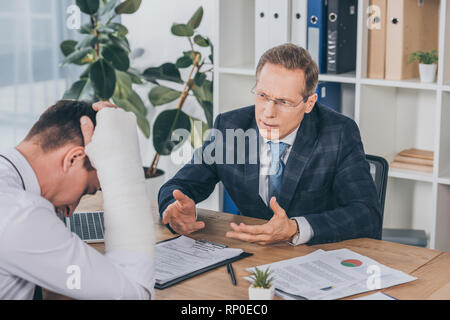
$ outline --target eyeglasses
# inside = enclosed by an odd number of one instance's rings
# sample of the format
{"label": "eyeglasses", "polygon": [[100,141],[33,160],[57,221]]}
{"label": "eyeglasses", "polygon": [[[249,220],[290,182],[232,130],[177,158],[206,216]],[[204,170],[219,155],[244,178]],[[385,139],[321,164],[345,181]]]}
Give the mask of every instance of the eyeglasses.
{"label": "eyeglasses", "polygon": [[257,101],[263,103],[267,104],[271,101],[273,101],[274,105],[280,109],[284,111],[290,111],[299,106],[303,101],[304,103],[304,99],[297,103],[292,102],[284,99],[273,99],[271,98],[263,92],[259,91],[254,88],[250,91],[254,94]]}

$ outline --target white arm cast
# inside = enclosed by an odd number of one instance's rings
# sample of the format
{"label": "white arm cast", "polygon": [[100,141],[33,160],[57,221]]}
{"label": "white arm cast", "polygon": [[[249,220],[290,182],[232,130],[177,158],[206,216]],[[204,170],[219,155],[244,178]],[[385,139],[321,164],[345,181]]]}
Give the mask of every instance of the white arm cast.
{"label": "white arm cast", "polygon": [[115,250],[122,250],[140,252],[154,257],[154,232],[153,219],[148,196],[146,195],[145,178],[141,160],[137,133],[136,118],[134,114],[120,109],[104,108],[97,113],[96,119],[97,123],[91,142],[84,148],[92,164],[96,168],[103,194],[104,202],[105,244],[106,253]]}

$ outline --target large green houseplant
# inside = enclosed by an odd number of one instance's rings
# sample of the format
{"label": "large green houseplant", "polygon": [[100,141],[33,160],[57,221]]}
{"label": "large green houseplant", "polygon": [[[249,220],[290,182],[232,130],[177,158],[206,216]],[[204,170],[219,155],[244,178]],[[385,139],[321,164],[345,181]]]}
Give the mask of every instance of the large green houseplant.
{"label": "large green houseplant", "polygon": [[[170,155],[175,150],[180,147],[187,140],[175,141],[171,140],[173,132],[178,129],[184,129],[190,133],[190,142],[194,148],[200,146],[202,142],[203,133],[212,126],[213,116],[213,84],[212,80],[213,62],[213,45],[210,39],[199,34],[196,30],[199,26],[203,17],[203,8],[199,7],[186,24],[174,23],[170,29],[173,35],[186,39],[189,47],[175,62],[168,62],[156,67],[147,68],[143,73],[144,78],[155,85],[148,94],[151,104],[156,107],[165,105],[178,99],[177,108],[166,110],[157,115],[154,123],[152,138],[156,154],[147,172],[147,178],[158,174],[157,166],[160,156]],[[201,121],[189,115],[182,110],[184,103],[189,96],[194,96],[198,104],[203,110],[207,122]],[[202,57],[199,48],[209,48],[210,53],[207,58]],[[187,79],[183,80],[179,70],[185,68],[189,70]]]}
{"label": "large green houseplant", "polygon": [[116,17],[125,14],[134,14],[139,8],[142,0],[127,0],[123,2],[116,0],[76,0],[76,4],[84,14],[89,16],[89,23],[82,25],[78,32],[84,36],[80,41],[66,40],[59,45],[65,58],[60,65],[73,64],[86,67],[79,77],[64,94],[63,98],[89,101],[92,102],[100,100],[111,100],[118,106],[127,111],[131,111],[136,115],[138,125],[145,137],[150,137],[150,128],[148,120],[146,119],[147,109],[139,96],[132,88],[132,84],[142,84],[141,77],[137,71],[130,67],[130,47],[127,37],[128,29],[123,25],[114,21]]}

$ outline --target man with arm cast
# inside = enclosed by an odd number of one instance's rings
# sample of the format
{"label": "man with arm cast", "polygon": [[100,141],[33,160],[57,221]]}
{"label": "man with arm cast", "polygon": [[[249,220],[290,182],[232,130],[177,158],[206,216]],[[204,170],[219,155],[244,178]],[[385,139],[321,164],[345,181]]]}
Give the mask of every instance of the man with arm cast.
{"label": "man with arm cast", "polygon": [[[153,295],[154,233],[149,201],[145,191],[145,183],[137,140],[136,117],[104,101],[93,105],[84,102],[61,100],[46,110],[18,147],[0,152],[0,299],[32,299],[36,285],[59,294],[76,299],[150,299]],[[104,198],[105,242],[106,254],[102,255],[68,230],[61,220],[61,213],[70,217],[84,194],[95,194],[101,186]]]}

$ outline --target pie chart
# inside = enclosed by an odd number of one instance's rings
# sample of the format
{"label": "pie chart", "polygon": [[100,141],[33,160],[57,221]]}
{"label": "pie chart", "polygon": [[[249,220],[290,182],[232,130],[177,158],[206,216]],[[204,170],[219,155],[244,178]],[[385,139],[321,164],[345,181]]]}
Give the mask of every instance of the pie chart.
{"label": "pie chart", "polygon": [[349,259],[341,261],[341,265],[348,267],[358,267],[362,265],[362,262],[360,260],[354,259]]}

